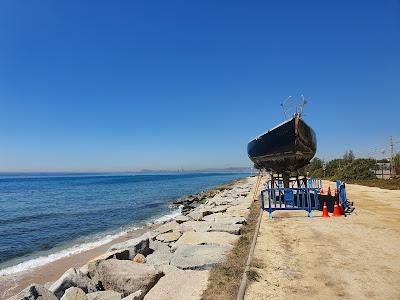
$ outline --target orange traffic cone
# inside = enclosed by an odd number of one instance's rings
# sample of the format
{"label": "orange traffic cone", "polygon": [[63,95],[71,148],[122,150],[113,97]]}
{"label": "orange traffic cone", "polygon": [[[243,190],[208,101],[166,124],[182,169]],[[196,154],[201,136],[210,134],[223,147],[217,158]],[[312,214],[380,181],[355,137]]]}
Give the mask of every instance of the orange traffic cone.
{"label": "orange traffic cone", "polygon": [[322,217],[324,218],[328,218],[330,217],[328,211],[326,202],[324,202],[323,208],[323,212]]}
{"label": "orange traffic cone", "polygon": [[329,185],[327,193],[328,196],[332,196],[331,193],[331,189]]}
{"label": "orange traffic cone", "polygon": [[338,206],[338,204],[336,200],[334,203],[334,208],[333,215],[331,216],[336,217],[340,217],[342,215]]}
{"label": "orange traffic cone", "polygon": [[324,193],[324,191],[322,187],[321,186],[320,194],[323,195]]}
{"label": "orange traffic cone", "polygon": [[344,216],[344,210],[342,205],[342,201],[339,201],[339,210],[342,216],[343,214]]}

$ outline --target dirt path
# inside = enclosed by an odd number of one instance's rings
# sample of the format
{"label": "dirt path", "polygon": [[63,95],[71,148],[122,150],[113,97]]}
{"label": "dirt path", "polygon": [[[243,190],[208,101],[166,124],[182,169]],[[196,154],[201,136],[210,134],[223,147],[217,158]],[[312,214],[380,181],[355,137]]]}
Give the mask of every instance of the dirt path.
{"label": "dirt path", "polygon": [[[347,185],[347,197],[353,201],[356,209],[351,216],[338,218],[322,219],[319,212],[314,219],[304,217],[307,213],[299,212],[274,212],[274,220],[269,220],[267,213],[263,217],[255,251],[254,265],[253,269],[261,276],[248,285],[245,299],[330,299],[334,298],[351,299],[400,299],[400,191],[384,190],[377,188],[354,185]],[[324,182],[326,188],[329,182]]]}

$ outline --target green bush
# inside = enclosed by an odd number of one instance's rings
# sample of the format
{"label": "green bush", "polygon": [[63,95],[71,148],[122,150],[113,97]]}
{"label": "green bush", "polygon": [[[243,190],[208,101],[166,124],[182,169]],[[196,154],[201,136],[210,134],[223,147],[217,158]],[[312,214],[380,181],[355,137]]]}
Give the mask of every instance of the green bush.
{"label": "green bush", "polygon": [[342,167],[338,168],[333,176],[335,180],[336,179],[345,180],[358,180],[371,179],[376,178],[375,174],[371,170],[375,165],[375,160],[371,159],[365,159],[361,158],[359,159],[355,159],[350,162]]}
{"label": "green bush", "polygon": [[[370,170],[374,168],[376,162],[372,159],[358,158],[357,160],[354,156],[353,152],[350,150],[344,154],[343,158],[335,159],[327,162],[325,172],[325,177],[335,180],[337,179],[344,180],[356,180],[371,179],[376,178],[375,174]],[[304,168],[304,172],[309,172],[310,177],[320,178],[324,177],[323,163],[321,159],[317,158],[314,158],[309,165]]]}

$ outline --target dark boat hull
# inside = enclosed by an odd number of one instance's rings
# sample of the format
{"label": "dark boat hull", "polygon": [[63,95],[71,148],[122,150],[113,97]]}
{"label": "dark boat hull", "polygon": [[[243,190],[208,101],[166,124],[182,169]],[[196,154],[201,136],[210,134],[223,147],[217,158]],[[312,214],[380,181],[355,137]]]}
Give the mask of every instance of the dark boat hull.
{"label": "dark boat hull", "polygon": [[298,170],[308,164],[314,156],[316,152],[316,137],[315,133],[299,116],[295,116],[290,120],[282,124],[259,136],[248,143],[247,149],[249,157],[254,163],[257,168],[264,169],[280,173],[285,173]]}

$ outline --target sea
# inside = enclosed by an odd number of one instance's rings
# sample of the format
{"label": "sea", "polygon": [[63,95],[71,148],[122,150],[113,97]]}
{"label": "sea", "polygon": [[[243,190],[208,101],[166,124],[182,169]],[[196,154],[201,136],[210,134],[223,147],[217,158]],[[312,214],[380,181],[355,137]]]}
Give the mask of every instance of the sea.
{"label": "sea", "polygon": [[13,274],[100,246],[132,230],[141,228],[151,223],[162,222],[180,214],[180,209],[171,205],[174,200],[183,196],[203,191],[230,181],[248,176],[246,173],[189,173],[143,174],[40,174],[0,174],[0,276]]}

